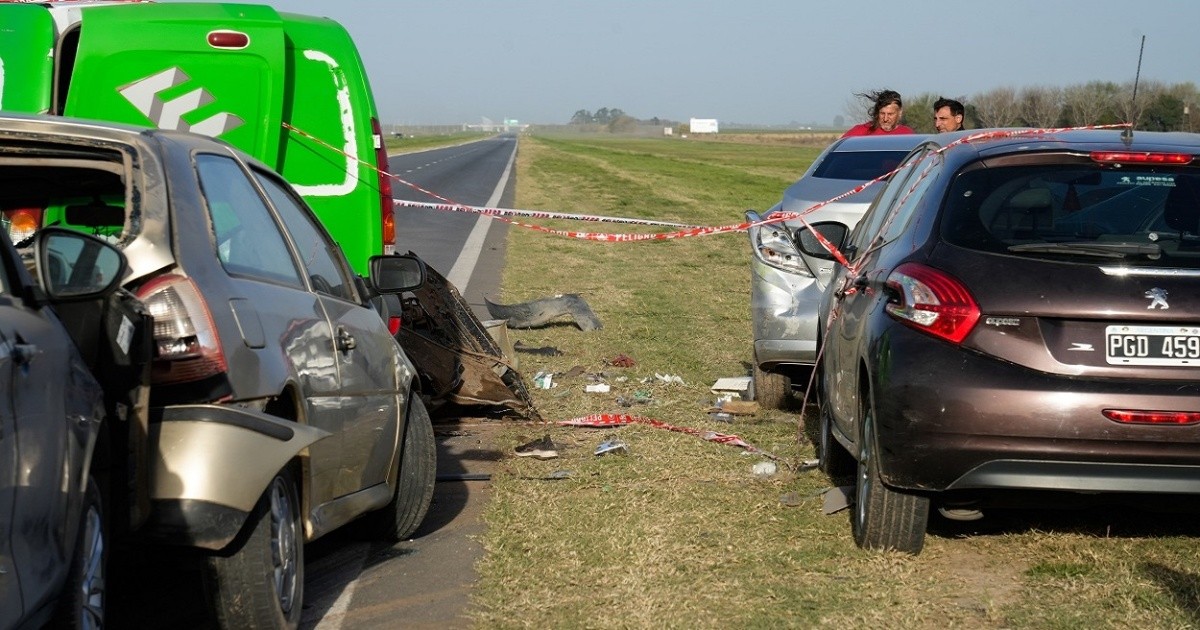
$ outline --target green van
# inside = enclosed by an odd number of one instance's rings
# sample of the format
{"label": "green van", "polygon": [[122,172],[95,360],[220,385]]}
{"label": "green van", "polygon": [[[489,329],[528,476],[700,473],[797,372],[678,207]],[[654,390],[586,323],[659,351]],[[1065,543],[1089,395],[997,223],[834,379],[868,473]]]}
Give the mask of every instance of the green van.
{"label": "green van", "polygon": [[[279,12],[266,5],[215,3],[83,2],[0,3],[0,111],[59,115],[202,133],[225,140],[276,169],[299,191],[343,249],[357,273],[366,275],[368,257],[394,251],[393,201],[382,134],[363,63],[348,32],[333,20]],[[60,219],[53,208],[2,208],[14,239]]]}

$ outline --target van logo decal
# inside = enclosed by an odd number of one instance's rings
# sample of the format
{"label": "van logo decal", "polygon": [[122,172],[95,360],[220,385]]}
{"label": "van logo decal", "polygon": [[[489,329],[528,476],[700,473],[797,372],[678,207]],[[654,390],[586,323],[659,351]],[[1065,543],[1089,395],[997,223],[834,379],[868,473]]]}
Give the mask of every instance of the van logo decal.
{"label": "van logo decal", "polygon": [[234,115],[222,112],[193,124],[182,121],[183,116],[213,102],[215,98],[205,88],[198,88],[169,100],[163,99],[160,95],[163,91],[184,84],[192,79],[178,67],[173,67],[130,84],[118,90],[131,104],[146,116],[158,128],[193,132],[213,137],[217,137],[243,124],[243,120]]}
{"label": "van logo decal", "polygon": [[[342,132],[341,147],[335,147],[339,152],[344,165],[342,181],[326,183],[303,183],[295,181],[289,181],[298,193],[305,197],[334,197],[345,196],[353,193],[357,185],[359,162],[359,147],[356,139],[358,134],[355,117],[355,111],[352,104],[348,79],[344,71],[334,58],[321,51],[315,50],[304,50],[303,55],[309,61],[326,66],[331,83],[336,91],[340,115],[340,127]],[[387,164],[381,164],[380,168],[387,168]]]}

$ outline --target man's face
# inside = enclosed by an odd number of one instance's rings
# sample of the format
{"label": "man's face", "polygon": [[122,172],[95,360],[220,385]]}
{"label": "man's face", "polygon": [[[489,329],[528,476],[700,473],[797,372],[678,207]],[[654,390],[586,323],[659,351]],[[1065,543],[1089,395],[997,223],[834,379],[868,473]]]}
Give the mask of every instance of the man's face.
{"label": "man's face", "polygon": [[878,127],[885,131],[892,131],[898,124],[901,117],[902,110],[899,106],[893,103],[880,108],[877,112],[877,119],[876,123]]}
{"label": "man's face", "polygon": [[951,114],[951,110],[949,106],[945,106],[936,110],[934,117],[934,122],[936,130],[940,133],[944,132],[955,131],[961,128],[962,116],[960,115],[955,116]]}

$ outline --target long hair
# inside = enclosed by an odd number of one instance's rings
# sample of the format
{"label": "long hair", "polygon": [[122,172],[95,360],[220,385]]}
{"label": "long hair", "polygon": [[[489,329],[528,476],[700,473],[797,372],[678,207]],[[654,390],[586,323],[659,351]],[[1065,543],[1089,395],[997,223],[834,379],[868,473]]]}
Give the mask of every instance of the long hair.
{"label": "long hair", "polygon": [[901,108],[903,107],[902,100],[900,93],[896,91],[888,89],[862,93],[856,93],[855,96],[873,103],[868,111],[869,118],[868,127],[873,130],[878,126],[878,114],[881,109],[889,105],[894,104]]}

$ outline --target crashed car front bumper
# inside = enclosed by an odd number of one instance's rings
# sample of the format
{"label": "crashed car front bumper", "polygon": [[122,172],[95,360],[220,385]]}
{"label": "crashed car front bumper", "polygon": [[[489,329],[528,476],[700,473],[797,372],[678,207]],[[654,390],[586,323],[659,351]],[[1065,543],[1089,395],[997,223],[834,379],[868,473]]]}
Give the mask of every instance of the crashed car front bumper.
{"label": "crashed car front bumper", "polygon": [[769,370],[778,366],[788,364],[811,365],[816,361],[818,313],[823,288],[813,277],[782,271],[751,256],[751,318],[753,331],[755,360],[761,368]]}

